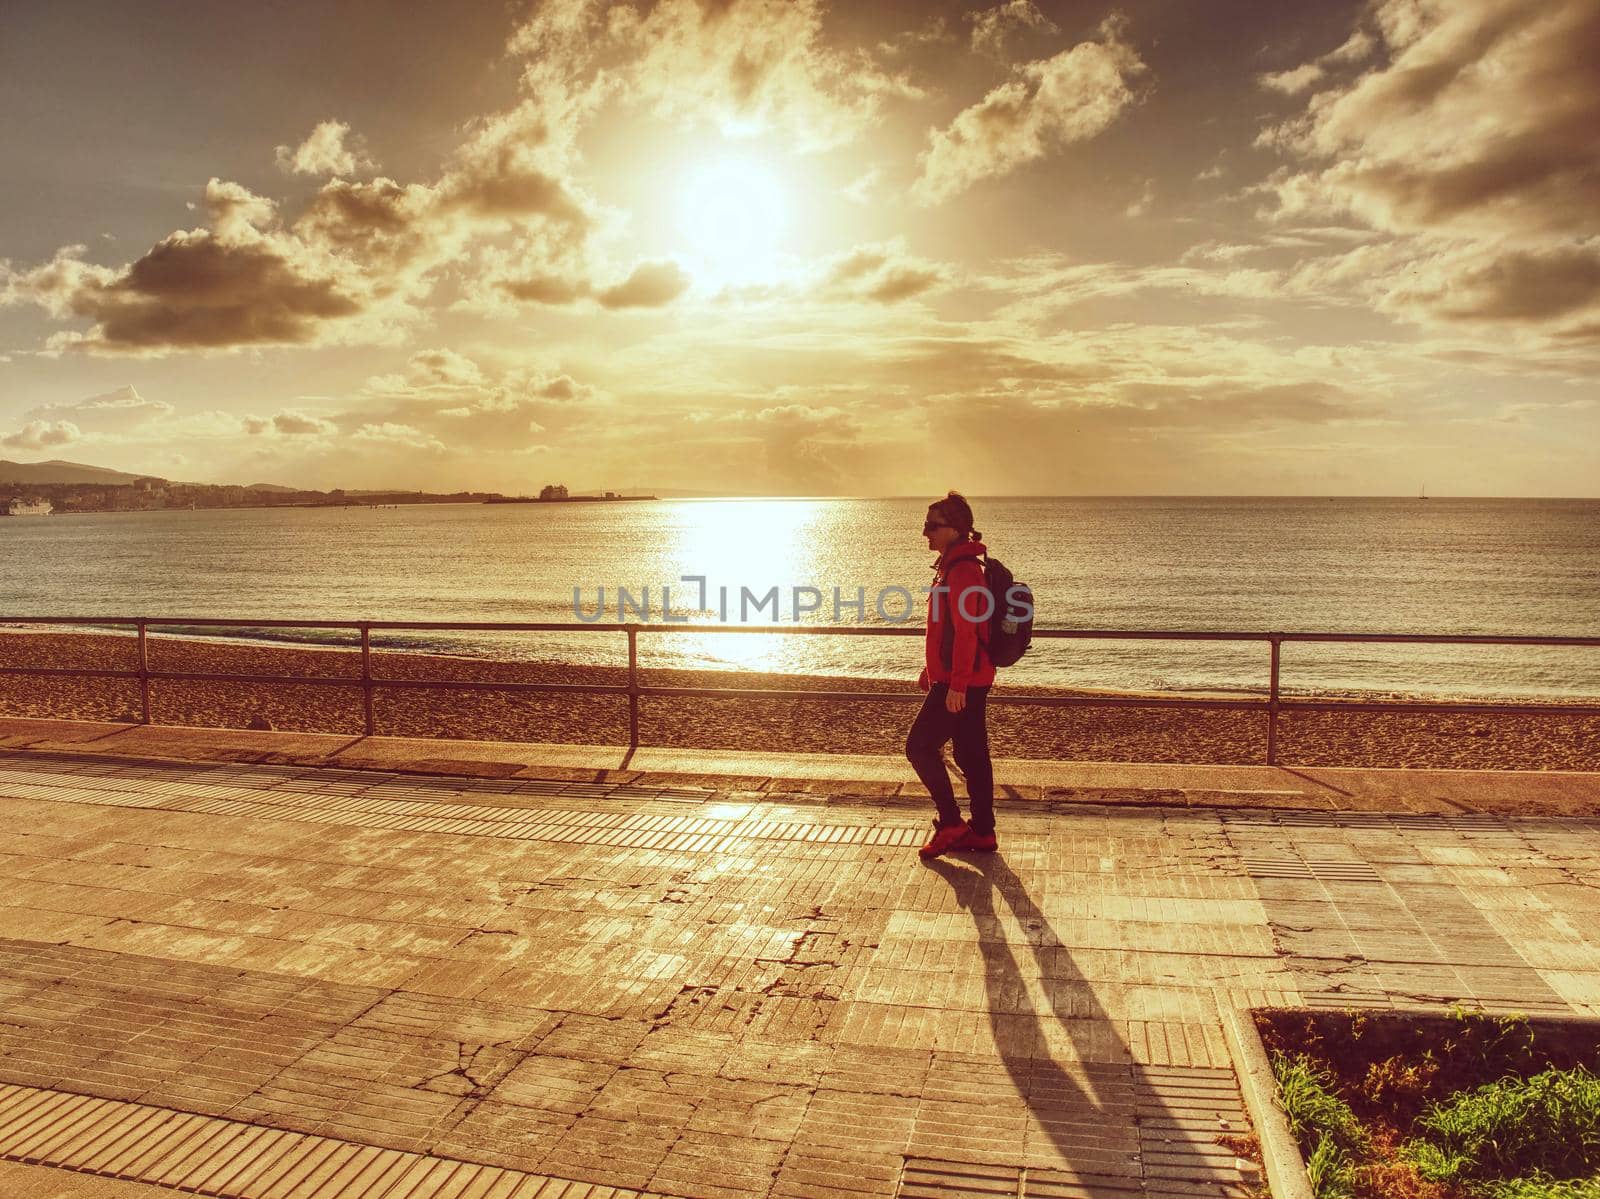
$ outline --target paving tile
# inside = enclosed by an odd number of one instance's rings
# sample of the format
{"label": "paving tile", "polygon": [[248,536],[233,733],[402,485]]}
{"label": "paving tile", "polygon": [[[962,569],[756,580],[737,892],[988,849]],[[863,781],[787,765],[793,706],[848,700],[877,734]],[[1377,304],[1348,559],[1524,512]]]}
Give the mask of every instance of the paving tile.
{"label": "paving tile", "polygon": [[1072,796],[1072,804],[1002,803],[1007,851],[990,861],[916,861],[924,818],[883,796],[747,787],[736,796],[629,789],[628,775],[597,784],[292,767],[133,763],[0,754],[0,797],[14,818],[0,837],[0,1079],[232,1120],[271,1140],[275,1157],[233,1171],[282,1190],[388,1168],[390,1183],[477,1198],[507,1169],[558,1179],[575,1194],[866,1196],[1012,1183],[1012,1194],[1230,1194],[1232,1158],[1201,1133],[1243,1119],[1216,1015],[1217,994],[1232,1002],[1403,1007],[1459,1000],[1494,1009],[1600,1011],[1600,959],[1589,939],[1600,894],[1573,879],[1600,864],[1598,828],[1431,816],[1189,807],[1195,796]]}

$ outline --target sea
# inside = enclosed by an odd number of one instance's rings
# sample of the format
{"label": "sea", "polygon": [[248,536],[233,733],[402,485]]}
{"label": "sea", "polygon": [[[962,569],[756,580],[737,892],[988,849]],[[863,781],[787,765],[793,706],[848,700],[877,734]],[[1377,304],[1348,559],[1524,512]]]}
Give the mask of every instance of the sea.
{"label": "sea", "polygon": [[[621,502],[163,511],[0,518],[0,626],[8,616],[66,616],[97,632],[109,616],[166,620],[156,633],[335,646],[357,643],[350,630],[276,630],[251,626],[258,620],[555,622],[562,629],[534,632],[376,630],[373,646],[469,656],[625,665],[626,636],[589,623],[637,622],[639,665],[914,679],[922,661],[918,638],[715,632],[710,626],[921,627],[933,560],[920,533],[927,498],[642,500]],[[1036,629],[1600,636],[1600,500],[1404,498],[982,498],[972,500],[988,551],[1034,589]],[[1289,644],[1282,649],[1282,688],[1288,694],[1501,699],[1600,697],[1600,647],[1545,647]],[[1257,693],[1267,688],[1269,652],[1266,642],[1039,639],[1003,682],[1125,691]],[[199,616],[240,622],[224,631],[186,624]]]}

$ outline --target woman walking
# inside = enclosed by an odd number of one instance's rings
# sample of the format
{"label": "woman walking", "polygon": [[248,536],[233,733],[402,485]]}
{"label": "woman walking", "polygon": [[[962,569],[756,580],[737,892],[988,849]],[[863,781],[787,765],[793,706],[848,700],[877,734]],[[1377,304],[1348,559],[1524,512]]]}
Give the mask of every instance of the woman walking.
{"label": "woman walking", "polygon": [[[993,777],[988,745],[986,702],[996,673],[988,655],[989,617],[995,601],[987,589],[979,556],[986,553],[966,498],[953,491],[929,506],[923,529],[930,550],[937,552],[925,638],[925,665],[918,682],[927,697],[907,736],[905,753],[936,805],[933,836],[918,852],[925,859],[953,851],[996,849],[993,804]],[[943,758],[943,746],[952,740],[955,760],[967,782],[971,821],[963,821]]]}

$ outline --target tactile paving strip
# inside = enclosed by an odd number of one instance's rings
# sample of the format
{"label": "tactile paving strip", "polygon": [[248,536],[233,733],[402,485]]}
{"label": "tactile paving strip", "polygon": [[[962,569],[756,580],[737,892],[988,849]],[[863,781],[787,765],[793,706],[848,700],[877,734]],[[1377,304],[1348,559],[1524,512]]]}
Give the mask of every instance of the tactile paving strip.
{"label": "tactile paving strip", "polygon": [[104,1177],[157,1185],[224,1199],[426,1199],[446,1195],[459,1199],[672,1199],[660,1194],[597,1186],[497,1167],[349,1142],[139,1104],[65,1092],[0,1083],[0,1159],[57,1167]]}
{"label": "tactile paving strip", "polygon": [[1353,990],[1347,987],[1336,990],[1320,991],[1306,990],[1302,992],[1302,1005],[1309,1009],[1342,1011],[1352,1009],[1391,1011],[1413,1010],[1427,1012],[1434,1012],[1457,1007],[1467,1010],[1501,1015],[1514,1014],[1571,1018],[1574,1014],[1572,1006],[1559,998],[1500,998],[1480,999],[1456,996],[1441,996],[1430,998],[1393,997],[1385,993]]}
{"label": "tactile paving strip", "polygon": [[1230,810],[1219,813],[1223,822],[1229,824],[1319,828],[1369,828],[1401,830],[1406,829],[1452,831],[1502,830],[1510,827],[1506,819],[1496,813],[1424,814],[1347,811],[1341,812],[1286,810]]}
{"label": "tactile paving strip", "polygon": [[[638,783],[592,782],[544,779],[475,779],[455,781],[446,776],[423,776],[322,767],[235,767],[229,764],[223,789],[229,791],[261,789],[287,785],[303,779],[315,779],[320,790],[347,793],[388,793],[398,796],[449,799],[468,791],[479,794],[701,801],[715,793],[710,789]],[[0,776],[10,768],[35,773],[46,760],[55,774],[86,778],[140,779],[149,782],[168,782],[189,787],[206,786],[206,776],[217,772],[211,766],[131,761],[108,762],[94,755],[52,754],[45,760],[36,755],[0,753]]]}
{"label": "tactile paving strip", "polygon": [[[1233,1071],[1225,1068],[1140,1066],[1129,1071],[1126,1081],[1137,1128],[1137,1152],[1101,1171],[1078,1167],[1093,1160],[1106,1163],[1105,1154],[1093,1155],[1078,1138],[1060,1165],[1049,1167],[967,1162],[906,1155],[898,1192],[899,1199],[1105,1199],[1163,1196],[1244,1197],[1257,1180],[1254,1170],[1247,1176],[1234,1152],[1216,1140],[1220,1132],[1243,1134],[1250,1126]],[[1092,1118],[1094,1113],[1072,1105],[1057,1107],[1046,1089],[1029,1100],[1035,1117],[1045,1124]]]}
{"label": "tactile paving strip", "polygon": [[[283,820],[364,828],[691,852],[725,852],[743,841],[789,841],[836,845],[912,846],[926,835],[923,826],[821,824],[744,815],[721,817],[474,804],[463,799],[476,791],[468,786],[448,793],[463,802],[418,801],[352,793],[315,775],[296,775],[293,787],[223,787],[193,778],[162,779],[152,788],[150,774],[114,775],[102,773],[92,778],[14,767],[0,768],[0,797]],[[655,791],[646,791],[642,798],[655,798]],[[614,789],[632,799],[623,786]]]}

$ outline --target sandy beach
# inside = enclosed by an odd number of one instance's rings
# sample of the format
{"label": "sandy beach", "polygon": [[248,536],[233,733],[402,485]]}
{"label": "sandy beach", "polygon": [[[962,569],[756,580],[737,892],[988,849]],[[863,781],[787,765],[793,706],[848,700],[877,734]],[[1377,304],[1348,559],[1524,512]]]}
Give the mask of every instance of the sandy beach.
{"label": "sandy beach", "polygon": [[[1285,765],[1600,771],[1600,717],[1563,713],[1554,705],[1548,714],[1285,712],[1279,717],[1280,761]],[[915,683],[774,674],[641,668],[642,685],[793,689],[796,699],[641,697],[640,742],[660,746],[852,753],[899,753],[916,704],[908,702],[806,700],[808,689],[915,693]],[[149,662],[152,670],[265,674],[351,680],[350,684],[254,684],[212,681],[153,681],[152,716],[157,723],[240,728],[265,719],[274,729],[359,734],[363,731],[359,651],[150,637]],[[998,757],[1076,760],[1258,764],[1264,760],[1266,717],[1253,711],[1012,706],[995,703],[990,716],[992,752]],[[625,696],[407,688],[378,685],[373,698],[377,731],[382,735],[594,744],[627,744],[627,702]],[[136,680],[0,675],[0,715],[137,722],[140,699]],[[625,668],[510,662],[374,650],[374,676],[407,679],[626,684]],[[136,642],[132,636],[0,631],[0,666],[136,669]],[[1008,687],[1002,681],[995,694],[1075,694],[1038,688]]]}

